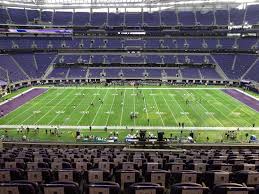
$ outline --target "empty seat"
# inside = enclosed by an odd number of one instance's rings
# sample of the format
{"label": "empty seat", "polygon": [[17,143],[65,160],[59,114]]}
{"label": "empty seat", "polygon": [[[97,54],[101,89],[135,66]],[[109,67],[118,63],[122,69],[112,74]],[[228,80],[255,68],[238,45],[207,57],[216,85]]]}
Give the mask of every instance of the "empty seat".
{"label": "empty seat", "polygon": [[132,184],[135,183],[140,182],[141,178],[140,176],[140,172],[136,170],[119,170],[115,172],[115,181],[120,184],[122,190],[126,189],[127,188]]}
{"label": "empty seat", "polygon": [[23,175],[23,171],[20,169],[0,169],[0,182],[7,182],[15,180],[20,180],[24,178]]}
{"label": "empty seat", "polygon": [[165,169],[168,170],[172,171],[173,172],[179,172],[183,170],[184,168],[184,163],[176,163],[172,162],[174,163],[168,163],[165,165]]}
{"label": "empty seat", "polygon": [[203,187],[202,185],[194,183],[180,183],[172,185],[171,190],[171,194],[207,194],[209,193],[209,189],[207,187]]}
{"label": "empty seat", "polygon": [[29,170],[40,169],[49,168],[49,164],[45,162],[28,162],[27,165],[27,169]]}
{"label": "empty seat", "polygon": [[245,183],[246,185],[250,186],[254,186],[259,185],[259,172],[255,171],[246,170],[242,170],[234,173],[232,178],[233,182],[241,184]]}
{"label": "empty seat", "polygon": [[110,175],[109,171],[98,169],[92,169],[88,171],[87,170],[86,180],[88,183],[97,182],[110,181],[111,179],[111,173]]}
{"label": "empty seat", "polygon": [[53,173],[55,180],[60,181],[67,181],[80,183],[82,179],[82,175],[80,171],[77,171],[72,169],[70,170],[64,170],[54,171]]}
{"label": "empty seat", "polygon": [[169,171],[161,170],[151,170],[153,171],[148,171],[145,175],[145,181],[148,182],[155,183],[165,187],[168,187],[170,184],[170,173]]}
{"label": "empty seat", "polygon": [[200,178],[200,177],[196,171],[190,170],[184,170],[182,171],[176,172],[172,172],[171,174],[171,178],[172,184],[188,182],[193,183],[197,183]]}
{"label": "empty seat", "polygon": [[42,183],[49,183],[53,181],[53,175],[50,169],[34,169],[32,170],[27,170],[25,174],[26,174],[26,180],[33,182]]}
{"label": "empty seat", "polygon": [[31,184],[19,183],[1,183],[0,186],[0,193],[3,194],[36,194],[36,192],[34,188]]}
{"label": "empty seat", "polygon": [[72,168],[71,164],[67,162],[52,162],[51,165],[51,169],[53,170],[57,170],[68,169]]}
{"label": "empty seat", "polygon": [[208,171],[204,173],[203,182],[204,180],[205,184],[211,188],[215,185],[225,183],[229,183],[229,177],[230,173],[225,171],[217,170],[211,170],[213,171]]}
{"label": "empty seat", "polygon": [[253,194],[255,189],[252,187],[246,187],[240,184],[232,183],[224,183],[226,184],[222,184],[216,185],[213,189],[212,194],[229,194],[231,193],[236,194]]}
{"label": "empty seat", "polygon": [[136,169],[137,171],[138,167],[137,164],[136,164],[132,162],[121,162],[123,163],[119,163],[118,168],[118,169],[127,170]]}
{"label": "empty seat", "polygon": [[190,170],[194,170],[198,172],[202,172],[202,173],[206,171],[207,169],[207,164],[203,163],[192,163],[188,164],[187,168]]}
{"label": "empty seat", "polygon": [[85,191],[86,189],[86,194],[102,194],[100,193],[104,194],[106,193],[107,194],[118,194],[120,191],[120,187],[118,183],[112,182],[100,182],[96,183],[91,183],[87,185]]}
{"label": "empty seat", "polygon": [[129,193],[132,194],[141,194],[139,193],[146,194],[163,194],[164,192],[164,187],[159,185],[160,184],[150,183],[136,183],[132,185],[129,188]]}
{"label": "empty seat", "polygon": [[46,184],[42,185],[42,194],[74,194],[80,194],[79,185],[73,182],[55,182],[57,183]]}
{"label": "empty seat", "polygon": [[143,169],[143,174],[147,174],[145,173],[156,170],[162,169],[162,164],[155,162],[147,162],[149,163],[145,163],[143,166],[142,171]]}
{"label": "empty seat", "polygon": [[253,171],[257,169],[256,168],[255,164],[241,163],[243,164],[239,164],[233,165],[232,169],[233,173],[234,171],[249,170]]}

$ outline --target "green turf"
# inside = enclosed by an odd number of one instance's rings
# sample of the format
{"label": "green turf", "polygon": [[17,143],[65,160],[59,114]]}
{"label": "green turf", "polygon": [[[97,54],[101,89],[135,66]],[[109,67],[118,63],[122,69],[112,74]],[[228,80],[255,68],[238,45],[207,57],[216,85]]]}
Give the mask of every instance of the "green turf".
{"label": "green turf", "polygon": [[[27,103],[0,120],[0,125],[49,125],[72,126],[100,126],[100,130],[104,126],[125,126],[132,127],[136,126],[171,127],[177,127],[179,122],[184,122],[186,127],[250,127],[254,122],[258,127],[259,123],[259,114],[245,105],[229,96],[217,88],[213,89],[190,89],[186,88],[176,89],[161,89],[157,88],[149,89],[106,88],[102,87],[98,88],[89,88],[84,87],[80,88],[51,88],[45,93]],[[130,115],[131,111],[137,113],[137,118],[131,120]],[[185,104],[188,98],[190,104]],[[103,102],[99,102],[99,97]],[[91,103],[95,104],[92,107]]]}

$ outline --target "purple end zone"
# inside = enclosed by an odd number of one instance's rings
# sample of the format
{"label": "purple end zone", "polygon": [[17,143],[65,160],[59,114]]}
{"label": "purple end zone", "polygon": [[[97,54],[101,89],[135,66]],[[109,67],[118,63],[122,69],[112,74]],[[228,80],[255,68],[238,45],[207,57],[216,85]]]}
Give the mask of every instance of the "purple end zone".
{"label": "purple end zone", "polygon": [[7,114],[16,109],[30,100],[40,95],[46,91],[48,90],[44,88],[35,88],[31,90],[9,101],[1,105],[0,106],[0,111],[2,112],[1,116],[7,115]]}
{"label": "purple end zone", "polygon": [[259,101],[253,98],[248,96],[248,95],[242,93],[237,90],[233,89],[223,89],[224,92],[229,95],[243,103],[250,107],[256,111],[259,112]]}

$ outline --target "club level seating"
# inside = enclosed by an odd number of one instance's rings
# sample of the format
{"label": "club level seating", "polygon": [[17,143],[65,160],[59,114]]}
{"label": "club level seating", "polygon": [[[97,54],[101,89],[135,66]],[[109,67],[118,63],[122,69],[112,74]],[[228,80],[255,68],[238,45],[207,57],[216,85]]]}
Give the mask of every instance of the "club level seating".
{"label": "club level seating", "polygon": [[[206,66],[206,64],[211,64],[218,65],[224,72],[229,79],[240,79],[245,75],[245,79],[257,81],[257,67],[258,62],[255,55],[237,54],[239,55],[227,54],[222,54],[206,55],[168,55],[160,56],[156,55],[136,56],[131,56],[109,55],[105,56],[99,55],[57,55],[54,53],[46,54],[48,53],[38,53],[34,54],[26,54],[4,55],[0,55],[1,63],[0,62],[1,79],[7,81],[10,77],[10,82],[14,82],[31,79],[37,79],[41,78],[47,70],[51,63],[56,64],[69,64],[73,65],[77,63],[80,64],[101,64],[105,65],[114,64],[121,64],[122,60],[126,64],[136,63],[149,64],[178,64],[183,66],[179,68],[168,68],[170,69],[157,68],[158,73],[153,69],[134,75],[133,77],[159,78],[163,77],[176,77],[198,79],[221,79],[222,77],[214,68]],[[86,78],[87,68],[77,67],[70,66],[72,67],[60,68],[62,69],[56,68],[48,76],[48,78]],[[123,72],[116,70],[116,73],[108,72],[109,77],[129,77],[127,76],[135,73],[126,71],[124,76]],[[205,64],[200,67],[185,67],[184,64]],[[101,71],[93,76],[99,79]],[[89,78],[93,77],[89,74]]]}
{"label": "club level seating", "polygon": [[221,79],[220,75],[216,71],[214,68],[210,67],[197,68],[193,67],[171,68],[129,68],[125,67],[121,68],[117,67],[113,67],[109,68],[110,67],[101,68],[95,67],[91,67],[87,69],[83,67],[75,66],[77,67],[70,67],[66,68],[62,67],[56,67],[50,74],[47,78],[94,78],[98,79],[103,78],[138,78],[157,79],[161,79],[163,76],[168,78],[172,77],[176,78],[181,76],[184,79]]}
{"label": "club level seating", "polygon": [[181,49],[194,50],[201,49],[199,50],[214,49],[243,50],[251,50],[257,48],[257,39],[255,38],[193,38],[170,38],[172,39],[165,38],[157,39],[159,38],[132,39],[124,40],[120,38],[116,39],[112,38],[81,38],[83,39],[75,38],[74,39],[68,38],[32,38],[28,37],[24,38],[14,37],[0,37],[0,44],[2,49],[64,49],[68,48],[81,49],[132,49],[136,48],[147,49]]}

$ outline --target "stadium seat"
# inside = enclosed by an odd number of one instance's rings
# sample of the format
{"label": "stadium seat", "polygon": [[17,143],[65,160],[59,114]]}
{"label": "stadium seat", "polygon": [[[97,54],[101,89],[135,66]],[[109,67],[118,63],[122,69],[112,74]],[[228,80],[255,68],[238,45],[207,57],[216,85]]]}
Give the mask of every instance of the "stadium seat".
{"label": "stadium seat", "polygon": [[145,182],[143,183],[138,183],[132,184],[129,188],[129,194],[136,194],[140,193],[147,194],[153,193],[151,194],[163,194],[165,191],[164,187],[159,185],[159,184]]}
{"label": "stadium seat", "polygon": [[206,171],[203,175],[203,180],[206,185],[207,186],[211,188],[215,185],[225,183],[229,183],[230,177],[230,173],[225,171],[217,170],[214,170],[210,171]]}
{"label": "stadium seat", "polygon": [[119,170],[115,172],[115,179],[116,183],[119,183],[121,188],[123,191],[128,188],[129,188],[130,185],[134,183],[140,182],[142,178],[140,176],[140,172],[136,170]]}
{"label": "stadium seat", "polygon": [[170,184],[170,173],[169,171],[161,170],[151,170],[147,171],[144,177],[145,177],[145,181],[148,182],[155,183],[160,185],[164,187],[168,187]]}
{"label": "stadium seat", "polygon": [[37,194],[36,190],[35,189],[31,184],[21,183],[1,183],[0,186],[0,193],[3,194]]}
{"label": "stadium seat", "polygon": [[224,184],[220,184],[216,185],[213,189],[212,194],[226,194],[233,193],[237,194],[242,193],[253,194],[255,189],[252,187],[246,187],[240,184],[232,183],[226,183]]}
{"label": "stadium seat", "polygon": [[247,186],[251,186],[253,187],[257,185],[259,185],[259,172],[255,171],[247,170],[240,170],[242,171],[238,171],[234,173],[233,173],[232,177],[232,181],[236,183],[243,184],[244,182]]}
{"label": "stadium seat", "polygon": [[190,194],[195,193],[204,194],[208,194],[209,192],[209,188],[196,183],[177,183],[179,184],[175,184],[171,186],[171,194]]}
{"label": "stadium seat", "polygon": [[92,169],[85,172],[87,173],[86,178],[86,182],[89,183],[101,182],[106,181],[111,181],[111,174],[110,172],[106,170],[96,169]]}
{"label": "stadium seat", "polygon": [[33,182],[42,183],[49,183],[53,181],[53,175],[51,170],[49,169],[35,169],[31,170],[27,170],[25,174],[26,174],[26,180]]}
{"label": "stadium seat", "polygon": [[102,193],[117,194],[120,192],[120,187],[118,183],[112,182],[98,182],[96,183],[91,183],[86,185],[86,194],[98,194]]}
{"label": "stadium seat", "polygon": [[20,180],[24,179],[24,174],[23,170],[19,169],[12,168],[14,169],[0,169],[0,182],[7,182],[16,180]]}
{"label": "stadium seat", "polygon": [[43,184],[41,188],[42,192],[42,194],[53,194],[57,193],[68,194],[74,193],[72,194],[80,194],[80,192],[78,184],[73,182],[54,182],[56,183],[44,184]]}
{"label": "stadium seat", "polygon": [[195,171],[191,170],[184,170],[176,172],[172,171],[171,176],[171,182],[172,184],[188,182],[192,183],[196,183],[200,182],[200,178],[201,178],[200,174]]}
{"label": "stadium seat", "polygon": [[174,163],[168,163],[165,165],[165,169],[168,170],[172,171],[173,172],[179,172],[183,170],[184,168],[184,163],[178,163],[172,162]]}
{"label": "stadium seat", "polygon": [[72,170],[74,169],[70,169],[68,170],[64,170],[54,171],[53,174],[55,180],[58,181],[62,181],[77,182],[79,185],[82,180],[82,176],[83,177],[81,172],[80,171]]}

